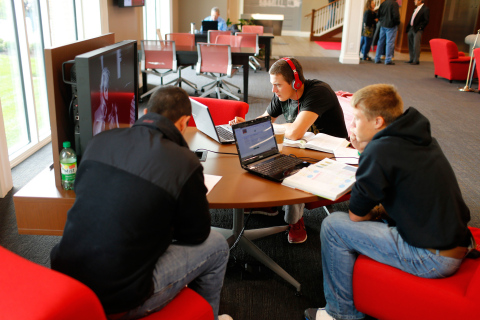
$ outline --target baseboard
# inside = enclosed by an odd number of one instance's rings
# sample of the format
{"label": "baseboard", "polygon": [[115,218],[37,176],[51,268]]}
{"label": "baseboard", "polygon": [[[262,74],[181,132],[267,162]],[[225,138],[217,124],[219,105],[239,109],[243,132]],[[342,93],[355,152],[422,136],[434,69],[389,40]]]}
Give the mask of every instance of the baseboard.
{"label": "baseboard", "polygon": [[282,36],[289,36],[306,37],[310,37],[310,32],[308,31],[300,31],[286,30],[282,30]]}

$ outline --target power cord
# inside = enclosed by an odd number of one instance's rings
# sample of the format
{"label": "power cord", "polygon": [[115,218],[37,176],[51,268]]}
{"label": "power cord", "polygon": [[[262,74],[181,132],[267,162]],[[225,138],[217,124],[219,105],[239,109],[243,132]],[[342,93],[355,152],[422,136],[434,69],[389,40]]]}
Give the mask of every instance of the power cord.
{"label": "power cord", "polygon": [[239,156],[238,155],[238,153],[232,153],[220,152],[214,151],[207,149],[202,148],[195,150],[195,152],[200,151],[204,151],[220,154],[235,155]]}
{"label": "power cord", "polygon": [[237,238],[230,249],[231,252],[237,245],[243,235],[244,232],[246,228],[248,222],[252,214],[253,209],[250,209],[250,210],[249,214],[244,223],[244,225],[242,229]]}

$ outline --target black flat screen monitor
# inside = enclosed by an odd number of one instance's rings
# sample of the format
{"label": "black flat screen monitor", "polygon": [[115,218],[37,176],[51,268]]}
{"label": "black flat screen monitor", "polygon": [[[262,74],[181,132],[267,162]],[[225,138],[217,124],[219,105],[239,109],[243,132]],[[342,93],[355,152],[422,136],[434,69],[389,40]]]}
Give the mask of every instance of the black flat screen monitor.
{"label": "black flat screen monitor", "polygon": [[78,117],[75,127],[75,149],[79,158],[93,136],[103,131],[115,128],[123,128],[132,126],[138,118],[138,74],[137,41],[133,40],[127,40],[82,54],[75,57],[78,101]]}
{"label": "black flat screen monitor", "polygon": [[202,32],[206,33],[207,32],[210,30],[218,30],[218,21],[202,21]]}

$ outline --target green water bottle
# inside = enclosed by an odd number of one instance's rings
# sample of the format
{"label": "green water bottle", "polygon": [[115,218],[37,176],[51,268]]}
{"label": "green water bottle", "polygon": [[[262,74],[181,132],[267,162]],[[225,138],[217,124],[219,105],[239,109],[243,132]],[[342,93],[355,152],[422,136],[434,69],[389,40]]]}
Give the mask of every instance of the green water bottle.
{"label": "green water bottle", "polygon": [[71,149],[71,145],[69,141],[65,141],[63,144],[63,148],[60,153],[60,157],[61,175],[62,179],[61,183],[64,190],[73,190],[74,184],[77,168],[77,157],[75,151]]}

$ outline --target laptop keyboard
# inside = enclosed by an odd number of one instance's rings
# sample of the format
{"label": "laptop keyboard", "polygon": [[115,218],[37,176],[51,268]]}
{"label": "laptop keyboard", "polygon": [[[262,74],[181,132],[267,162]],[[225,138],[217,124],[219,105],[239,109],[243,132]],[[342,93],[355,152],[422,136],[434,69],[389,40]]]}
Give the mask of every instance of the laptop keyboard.
{"label": "laptop keyboard", "polygon": [[222,140],[228,141],[232,141],[234,140],[234,136],[232,132],[220,126],[217,126],[216,129],[219,136]]}
{"label": "laptop keyboard", "polygon": [[265,175],[273,175],[279,172],[284,170],[289,169],[299,164],[303,163],[303,160],[294,157],[282,155],[279,156],[264,162],[252,169],[257,172],[261,173]]}

